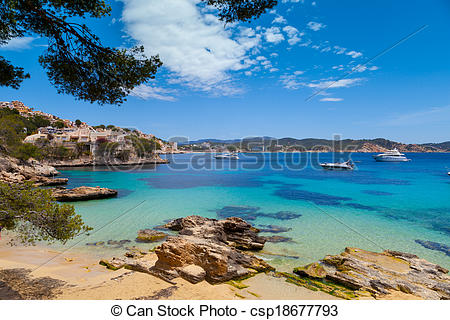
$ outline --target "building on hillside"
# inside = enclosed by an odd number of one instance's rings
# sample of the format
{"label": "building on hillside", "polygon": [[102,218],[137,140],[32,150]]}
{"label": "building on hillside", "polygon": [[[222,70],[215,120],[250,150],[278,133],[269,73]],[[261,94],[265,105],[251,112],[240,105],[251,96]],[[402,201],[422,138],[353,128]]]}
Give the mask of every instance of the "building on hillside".
{"label": "building on hillside", "polygon": [[36,133],[38,134],[35,134],[28,136],[24,139],[24,143],[36,143],[38,140],[43,139],[47,139],[48,135],[46,134]]}

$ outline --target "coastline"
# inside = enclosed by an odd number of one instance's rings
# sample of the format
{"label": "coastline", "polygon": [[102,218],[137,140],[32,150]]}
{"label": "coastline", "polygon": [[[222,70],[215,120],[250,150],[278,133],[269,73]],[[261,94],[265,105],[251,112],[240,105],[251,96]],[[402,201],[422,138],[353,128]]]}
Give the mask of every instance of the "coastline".
{"label": "coastline", "polygon": [[[180,278],[175,281],[175,285],[171,284],[151,275],[123,269],[115,271],[109,270],[99,264],[97,259],[88,255],[70,251],[62,252],[47,246],[38,246],[30,247],[18,246],[14,247],[6,246],[6,240],[1,240],[0,245],[0,282],[4,282],[9,289],[9,296],[5,296],[5,292],[0,291],[3,295],[0,299],[14,299],[14,293],[17,289],[21,295],[32,299],[83,300],[144,299],[154,300],[161,299],[192,300],[240,300],[244,299],[257,300],[277,299],[286,300],[332,300],[339,299],[320,291],[314,291],[288,283],[284,279],[271,276],[263,273],[242,281],[242,288],[223,283],[213,285],[203,281],[196,284],[192,284]],[[8,281],[5,277],[5,273],[14,278],[15,273],[21,280]],[[33,288],[44,293],[34,292],[28,292],[30,283],[34,283]],[[151,259],[156,259],[156,255],[152,254]]]}

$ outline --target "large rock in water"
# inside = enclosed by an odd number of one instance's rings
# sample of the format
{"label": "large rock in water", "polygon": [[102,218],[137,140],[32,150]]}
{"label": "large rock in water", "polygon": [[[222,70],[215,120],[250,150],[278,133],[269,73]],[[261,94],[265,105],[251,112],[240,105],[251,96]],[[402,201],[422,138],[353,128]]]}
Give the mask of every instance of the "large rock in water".
{"label": "large rock in water", "polygon": [[83,186],[78,188],[70,189],[54,189],[53,193],[53,197],[58,201],[62,202],[81,201],[99,199],[109,198],[117,196],[118,192],[112,189],[97,187],[91,187]]}
{"label": "large rock in water", "polygon": [[327,256],[317,264],[317,263],[295,269],[294,272],[302,276],[313,278],[325,278],[330,281],[343,285],[354,290],[356,295],[360,292],[368,292],[374,296],[382,298],[386,295],[398,291],[416,296],[425,299],[450,299],[450,278],[446,269],[411,254],[387,250],[382,253],[371,252],[356,248],[346,248],[344,252],[338,255]]}
{"label": "large rock in water", "polygon": [[[242,251],[243,249],[252,250],[261,250],[266,239],[257,235],[259,231],[240,218],[229,218],[221,221],[195,216],[177,219],[165,225],[166,229],[179,231],[179,235],[168,237],[166,241],[154,249],[157,259],[153,264],[149,262],[149,255],[144,256],[127,253],[125,258],[115,258],[109,261],[103,259],[100,263],[114,270],[125,268],[151,274],[170,282],[175,278],[181,277],[190,282],[195,283],[205,280],[211,283],[218,283],[247,276],[255,273],[274,270],[269,264],[251,254]],[[153,234],[149,229],[147,233]]]}
{"label": "large rock in water", "polygon": [[230,218],[223,220],[210,219],[198,216],[192,216],[184,218],[177,219],[169,223],[164,227],[179,232],[179,236],[169,238],[154,250],[159,259],[154,266],[154,274],[165,275],[169,274],[183,276],[187,281],[197,282],[199,277],[192,277],[192,265],[199,267],[205,271],[204,275],[197,270],[199,274],[211,283],[217,283],[247,276],[252,273],[274,270],[269,264],[251,254],[246,253],[240,250],[261,250],[266,242],[263,237],[258,236],[259,231],[240,218]]}
{"label": "large rock in water", "polygon": [[263,248],[266,241],[264,237],[258,236],[259,230],[253,227],[241,218],[233,217],[222,220],[211,219],[198,216],[191,216],[184,218],[180,218],[172,221],[165,225],[166,228],[175,231],[179,231],[180,235],[192,236],[196,238],[209,239],[218,242],[224,243],[242,250],[260,250]]}

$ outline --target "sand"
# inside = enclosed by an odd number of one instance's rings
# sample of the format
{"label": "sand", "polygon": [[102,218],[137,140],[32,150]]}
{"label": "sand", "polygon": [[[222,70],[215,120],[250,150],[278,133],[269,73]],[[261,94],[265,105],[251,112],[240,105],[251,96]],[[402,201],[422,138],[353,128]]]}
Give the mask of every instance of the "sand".
{"label": "sand", "polygon": [[[100,265],[97,258],[70,252],[61,253],[45,246],[25,247],[21,246],[9,247],[3,240],[0,244],[0,299],[59,299],[70,300],[157,299],[201,300],[261,299],[300,300],[322,300],[338,298],[319,291],[313,291],[287,283],[283,279],[264,274],[260,274],[242,282],[247,287],[240,289],[228,284],[211,285],[205,281],[197,284],[192,284],[180,278],[175,279],[175,285],[166,282],[152,275],[126,270],[111,271]],[[156,255],[151,253],[148,259],[156,259]]]}

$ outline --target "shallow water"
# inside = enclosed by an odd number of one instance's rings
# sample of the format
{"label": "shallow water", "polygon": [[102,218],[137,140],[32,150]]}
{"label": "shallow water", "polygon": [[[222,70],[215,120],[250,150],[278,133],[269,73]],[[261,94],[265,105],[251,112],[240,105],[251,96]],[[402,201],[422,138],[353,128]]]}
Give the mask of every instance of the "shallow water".
{"label": "shallow water", "polygon": [[171,156],[172,165],[160,165],[116,171],[105,168],[80,168],[61,171],[63,176],[69,178],[69,188],[84,185],[114,188],[119,190],[119,198],[113,199],[74,203],[77,212],[82,215],[87,224],[95,228],[90,237],[77,239],[66,245],[67,248],[77,243],[75,250],[87,251],[98,255],[109,256],[124,250],[113,245],[89,246],[84,244],[102,241],[127,239],[133,241],[129,245],[142,245],[134,242],[138,229],[159,226],[169,219],[195,214],[215,218],[220,216],[240,215],[256,226],[265,225],[274,225],[292,228],[288,232],[275,234],[292,238],[291,242],[267,243],[262,257],[279,268],[285,270],[323,258],[326,254],[336,254],[351,246],[377,251],[385,249],[399,250],[415,254],[450,269],[450,258],[447,252],[426,248],[414,240],[431,241],[450,246],[450,177],[447,173],[450,162],[450,154],[407,154],[413,161],[405,163],[379,163],[374,161],[370,154],[352,154],[351,158],[356,162],[356,170],[352,172],[324,171],[317,167],[317,162],[328,162],[341,157],[348,158],[348,154],[339,155],[330,153],[276,154],[242,154],[239,161],[217,161],[204,154],[185,154]]}

